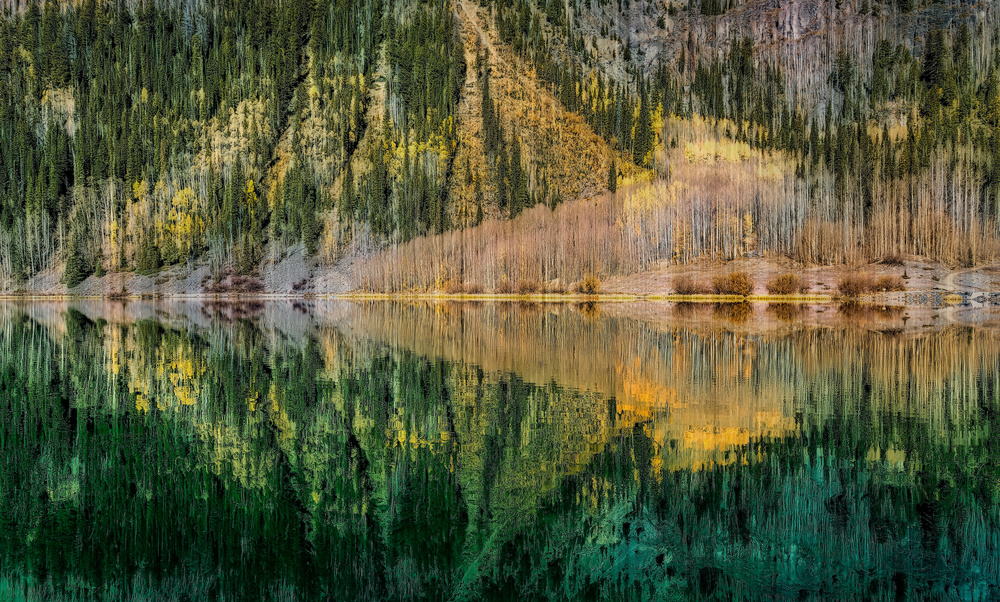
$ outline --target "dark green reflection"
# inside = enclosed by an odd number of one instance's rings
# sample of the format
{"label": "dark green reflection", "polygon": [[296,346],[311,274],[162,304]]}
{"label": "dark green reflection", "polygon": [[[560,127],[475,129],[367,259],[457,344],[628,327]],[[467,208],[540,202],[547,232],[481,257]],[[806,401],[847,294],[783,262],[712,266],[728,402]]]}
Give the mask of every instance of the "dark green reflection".
{"label": "dark green reflection", "polygon": [[493,305],[422,307],[334,305],[299,311],[270,306],[240,312],[115,310],[99,307],[5,307],[0,314],[0,556],[0,599],[286,600],[507,599],[743,599],[781,597],[993,599],[1000,593],[1000,336],[990,330],[948,327],[919,335],[848,326],[770,330],[757,322],[774,312],[743,310],[738,325],[728,316],[679,326],[605,312]]}

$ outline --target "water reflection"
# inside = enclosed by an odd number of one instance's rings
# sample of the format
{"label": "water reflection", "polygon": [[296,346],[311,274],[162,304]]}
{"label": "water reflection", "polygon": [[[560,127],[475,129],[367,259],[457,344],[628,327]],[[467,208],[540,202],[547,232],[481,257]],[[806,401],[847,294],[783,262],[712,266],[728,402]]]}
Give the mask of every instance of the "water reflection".
{"label": "water reflection", "polygon": [[55,599],[657,599],[792,597],[993,599],[1000,595],[1000,447],[1000,331],[951,323],[954,315],[806,306],[421,304],[301,302],[235,304],[100,303],[0,305],[0,488],[7,502],[0,510],[0,598]]}

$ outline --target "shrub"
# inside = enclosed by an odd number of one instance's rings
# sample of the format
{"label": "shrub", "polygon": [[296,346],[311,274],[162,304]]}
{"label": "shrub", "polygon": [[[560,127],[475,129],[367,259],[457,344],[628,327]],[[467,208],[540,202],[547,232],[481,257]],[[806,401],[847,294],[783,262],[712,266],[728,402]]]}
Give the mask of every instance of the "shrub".
{"label": "shrub", "polygon": [[769,294],[774,295],[788,295],[803,292],[806,288],[797,275],[793,273],[787,273],[776,277],[767,283],[766,287]]}
{"label": "shrub", "polygon": [[579,293],[589,295],[597,294],[601,283],[597,276],[591,273],[587,275],[580,281],[576,285],[576,291]]}
{"label": "shrub", "polygon": [[874,288],[875,283],[873,277],[869,274],[848,274],[839,281],[837,287],[839,292],[843,295],[849,297],[856,297],[871,292]]}
{"label": "shrub", "polygon": [[494,292],[497,294],[512,294],[514,290],[513,284],[505,277],[497,282]]}
{"label": "shrub", "polygon": [[524,295],[537,294],[541,290],[541,286],[538,281],[531,279],[520,280],[517,286],[517,294]]}
{"label": "shrub", "polygon": [[752,292],[755,284],[747,272],[735,272],[729,274],[717,277],[713,279],[713,289],[716,294],[744,296],[749,296]]}
{"label": "shrub", "polygon": [[454,281],[449,281],[444,288],[444,292],[447,294],[457,295],[464,294],[480,294],[484,291],[481,285]]}
{"label": "shrub", "polygon": [[885,255],[880,259],[880,263],[886,265],[896,266],[900,266],[904,265],[904,256],[900,253],[893,252]]}
{"label": "shrub", "polygon": [[899,276],[885,275],[877,278],[870,274],[854,274],[845,276],[838,284],[838,291],[843,295],[849,297],[856,297],[866,293],[879,292],[893,292],[906,290],[903,280]]}
{"label": "shrub", "polygon": [[701,282],[697,282],[689,275],[682,275],[674,279],[674,287],[677,294],[684,295],[690,295],[707,294],[711,292],[708,286]]}
{"label": "shrub", "polygon": [[208,279],[203,279],[202,284],[204,292],[216,294],[239,294],[258,293],[264,291],[264,283],[257,277],[234,274],[231,269],[225,271],[209,281]]}
{"label": "shrub", "polygon": [[874,290],[878,292],[894,292],[905,291],[906,289],[901,278],[897,276],[885,275],[879,278],[874,284]]}

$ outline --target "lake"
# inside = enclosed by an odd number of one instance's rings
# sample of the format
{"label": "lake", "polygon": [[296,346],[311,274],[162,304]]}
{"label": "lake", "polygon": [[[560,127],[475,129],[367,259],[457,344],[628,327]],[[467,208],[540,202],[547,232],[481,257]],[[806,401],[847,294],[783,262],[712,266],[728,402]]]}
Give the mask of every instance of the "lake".
{"label": "lake", "polygon": [[943,311],[853,306],[282,301],[230,302],[0,302],[0,600],[455,600],[922,599],[987,600],[1000,598],[1000,323],[984,309],[972,324]]}

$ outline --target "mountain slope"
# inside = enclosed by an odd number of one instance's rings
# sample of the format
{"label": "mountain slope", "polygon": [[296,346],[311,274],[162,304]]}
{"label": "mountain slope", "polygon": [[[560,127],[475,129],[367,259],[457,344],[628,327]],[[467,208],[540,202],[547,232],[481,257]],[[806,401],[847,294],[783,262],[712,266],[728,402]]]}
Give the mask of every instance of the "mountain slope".
{"label": "mountain slope", "polygon": [[[619,274],[708,255],[783,254],[805,261],[854,262],[905,252],[965,265],[1000,257],[1000,9],[995,2],[880,3],[809,0],[694,1],[686,5],[659,1],[491,0],[296,0],[275,5],[257,0],[153,2],[130,8],[93,0],[7,4],[0,28],[0,289],[16,290],[38,272],[57,273],[70,289],[92,275],[130,271],[155,276],[162,270],[206,266],[215,283],[236,275],[256,275],[302,244],[312,264],[329,265],[359,255],[381,261],[380,249],[432,249],[418,241],[476,226],[481,245],[500,234],[486,222],[515,218],[536,205],[595,198],[611,188],[625,191],[602,211],[584,211],[565,224],[599,223],[578,259],[556,261],[568,233],[549,227],[546,267],[518,266],[521,277],[575,280],[584,269]],[[458,267],[441,259],[432,280],[408,279],[409,286],[430,287]],[[535,210],[524,224],[543,229],[559,217]],[[631,249],[612,260],[595,261],[610,245]]]}

